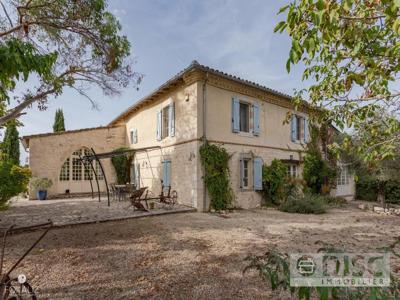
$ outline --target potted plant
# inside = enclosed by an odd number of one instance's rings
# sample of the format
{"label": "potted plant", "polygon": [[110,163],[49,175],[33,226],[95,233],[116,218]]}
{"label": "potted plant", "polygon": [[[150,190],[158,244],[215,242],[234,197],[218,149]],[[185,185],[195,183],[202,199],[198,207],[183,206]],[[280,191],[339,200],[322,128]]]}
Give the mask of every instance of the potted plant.
{"label": "potted plant", "polygon": [[52,181],[46,178],[38,178],[36,177],[31,180],[31,186],[35,189],[37,194],[37,198],[40,200],[45,200],[47,196],[47,189],[51,187],[52,185]]}

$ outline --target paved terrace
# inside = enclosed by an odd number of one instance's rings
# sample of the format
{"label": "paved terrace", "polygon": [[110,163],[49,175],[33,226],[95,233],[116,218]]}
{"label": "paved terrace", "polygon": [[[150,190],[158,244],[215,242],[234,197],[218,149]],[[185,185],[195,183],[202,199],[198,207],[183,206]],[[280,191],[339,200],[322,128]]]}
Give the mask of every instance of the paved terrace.
{"label": "paved terrace", "polygon": [[107,200],[104,196],[102,201],[98,203],[98,199],[86,198],[73,198],[41,201],[37,200],[30,200],[19,198],[15,198],[11,201],[10,208],[6,211],[0,211],[0,227],[4,228],[15,223],[17,227],[24,226],[28,226],[43,223],[51,218],[56,226],[63,226],[111,221],[118,220],[176,213],[187,212],[192,212],[196,209],[181,205],[176,205],[172,207],[167,206],[156,203],[155,208],[147,212],[133,210],[128,201],[112,201],[109,208],[107,205]]}

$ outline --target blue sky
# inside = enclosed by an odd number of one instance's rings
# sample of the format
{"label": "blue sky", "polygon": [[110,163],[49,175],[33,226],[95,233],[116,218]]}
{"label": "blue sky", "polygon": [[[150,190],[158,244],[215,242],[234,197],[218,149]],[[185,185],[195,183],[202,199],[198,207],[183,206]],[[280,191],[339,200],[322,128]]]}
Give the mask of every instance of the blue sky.
{"label": "blue sky", "polygon": [[290,1],[240,0],[111,0],[108,8],[119,18],[123,28],[123,32],[131,42],[133,55],[136,61],[134,68],[137,72],[144,74],[144,78],[138,89],[130,88],[123,90],[121,95],[116,97],[107,97],[94,87],[88,93],[96,100],[99,110],[93,110],[88,100],[72,91],[65,91],[59,98],[49,100],[48,110],[40,112],[34,107],[27,111],[27,115],[21,118],[24,124],[20,129],[20,135],[27,135],[52,131],[55,110],[61,107],[64,111],[67,130],[105,125],[130,105],[155,89],[164,82],[191,63],[195,59],[201,63],[287,93],[293,94],[293,88],[301,88],[301,67],[294,67],[291,73],[287,74],[285,67],[291,40],[286,35],[273,33],[273,28],[283,16],[277,16],[277,10]]}

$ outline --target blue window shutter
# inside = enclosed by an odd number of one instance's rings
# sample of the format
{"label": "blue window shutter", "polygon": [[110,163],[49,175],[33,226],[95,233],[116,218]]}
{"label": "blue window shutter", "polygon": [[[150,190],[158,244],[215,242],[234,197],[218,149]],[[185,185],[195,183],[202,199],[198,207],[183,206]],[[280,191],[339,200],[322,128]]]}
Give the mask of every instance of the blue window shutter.
{"label": "blue window shutter", "polygon": [[174,103],[171,103],[169,106],[169,134],[172,138],[175,134],[175,107]]}
{"label": "blue window shutter", "polygon": [[240,119],[240,104],[238,99],[237,98],[233,98],[232,101],[232,131],[236,133],[239,132],[240,128],[239,117]]}
{"label": "blue window shutter", "polygon": [[262,184],[262,170],[263,162],[262,158],[258,157],[255,157],[253,160],[253,170],[254,190],[259,191],[260,191],[263,189]]}
{"label": "blue window shutter", "polygon": [[309,129],[308,118],[305,117],[304,120],[304,143],[308,143],[309,141]]}
{"label": "blue window shutter", "polygon": [[253,127],[253,133],[255,136],[259,136],[260,134],[260,108],[258,103],[257,102],[253,104],[253,120],[254,124]]}
{"label": "blue window shutter", "polygon": [[164,187],[168,187],[171,186],[171,179],[170,181],[171,173],[171,161],[167,160],[165,162],[164,160],[162,164],[163,168],[163,183]]}
{"label": "blue window shutter", "polygon": [[296,141],[297,137],[297,117],[293,114],[291,118],[291,141],[294,142]]}
{"label": "blue window shutter", "polygon": [[157,114],[157,139],[159,142],[162,138],[161,137],[162,132],[161,134],[162,115],[162,111],[158,111]]}

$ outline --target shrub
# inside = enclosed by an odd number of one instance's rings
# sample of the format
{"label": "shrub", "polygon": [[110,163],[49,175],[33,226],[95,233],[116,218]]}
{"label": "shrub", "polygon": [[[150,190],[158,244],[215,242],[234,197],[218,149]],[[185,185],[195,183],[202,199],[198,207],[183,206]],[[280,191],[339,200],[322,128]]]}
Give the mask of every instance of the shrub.
{"label": "shrub", "polygon": [[46,190],[52,186],[52,181],[47,178],[43,178],[33,177],[30,183],[33,188],[37,191],[42,190]]}
{"label": "shrub", "polygon": [[[330,185],[331,181],[335,179],[336,175],[336,170],[332,167],[331,167],[327,161],[323,159],[320,153],[316,151],[309,151],[306,155],[304,159],[304,164],[303,177],[308,187],[312,193],[319,194],[322,192],[324,185]],[[323,191],[326,193],[326,190]]]}
{"label": "shrub", "polygon": [[30,170],[27,168],[14,165],[9,161],[0,159],[0,206],[4,206],[7,201],[20,193],[27,191],[27,188],[31,174]]}
{"label": "shrub", "polygon": [[341,197],[323,196],[322,195],[322,199],[326,205],[333,207],[339,207],[344,205],[347,204],[347,200],[345,198]]}
{"label": "shrub", "polygon": [[291,213],[312,214],[321,214],[326,213],[325,202],[322,196],[311,194],[307,194],[302,197],[295,197],[291,196],[284,202],[280,205],[279,210],[285,212]]}
{"label": "shrub", "polygon": [[397,181],[392,180],[388,181],[385,187],[385,192],[386,202],[389,203],[396,204],[400,204],[400,182],[398,181]]}
{"label": "shrub", "polygon": [[230,186],[229,171],[229,165],[228,165],[230,157],[226,150],[220,146],[206,143],[200,147],[200,154],[202,165],[204,166],[205,170],[204,180],[211,200],[210,206],[217,211],[226,210],[231,204],[234,197],[233,192]]}
{"label": "shrub", "polygon": [[[366,177],[361,177],[356,183],[356,198],[360,200],[369,201],[377,201],[378,190],[379,182],[378,180]],[[385,186],[385,202],[395,204],[400,204],[400,182],[393,180],[389,180]]]}
{"label": "shrub", "polygon": [[[129,155],[119,155],[121,156],[116,156],[111,158],[111,161],[115,170],[117,177],[117,183],[120,184],[124,184],[128,182],[130,182],[130,172],[131,156]],[[120,153],[130,148],[128,148],[123,147],[115,150],[113,152]]]}
{"label": "shrub", "polygon": [[377,199],[378,181],[362,177],[356,182],[356,198],[360,200],[371,201],[376,201]]}
{"label": "shrub", "polygon": [[270,201],[275,204],[281,203],[285,198],[285,185],[287,173],[287,168],[279,159],[274,159],[270,166],[264,165],[262,171],[263,191],[263,195],[266,202]]}

